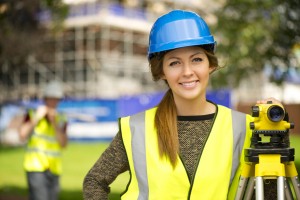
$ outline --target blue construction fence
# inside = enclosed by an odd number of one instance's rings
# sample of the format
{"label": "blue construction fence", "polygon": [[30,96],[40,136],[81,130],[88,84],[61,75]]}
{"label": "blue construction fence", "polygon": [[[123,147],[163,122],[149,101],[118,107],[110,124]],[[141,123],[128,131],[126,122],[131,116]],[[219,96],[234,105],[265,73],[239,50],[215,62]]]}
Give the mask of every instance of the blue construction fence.
{"label": "blue construction fence", "polygon": [[[155,106],[160,102],[165,92],[156,92],[154,93],[147,93],[130,96],[123,96],[117,99],[66,99],[60,102],[58,108],[59,112],[65,113],[68,118],[68,135],[71,140],[79,140],[83,141],[88,140],[109,140],[118,132],[118,118],[134,114]],[[14,117],[26,112],[27,109],[34,109],[43,102],[35,100],[37,101],[26,101],[2,105],[0,119],[0,131],[3,132],[7,127],[11,127],[10,122]],[[231,94],[230,90],[217,90],[207,92],[207,99],[219,104],[229,107],[231,107]]]}

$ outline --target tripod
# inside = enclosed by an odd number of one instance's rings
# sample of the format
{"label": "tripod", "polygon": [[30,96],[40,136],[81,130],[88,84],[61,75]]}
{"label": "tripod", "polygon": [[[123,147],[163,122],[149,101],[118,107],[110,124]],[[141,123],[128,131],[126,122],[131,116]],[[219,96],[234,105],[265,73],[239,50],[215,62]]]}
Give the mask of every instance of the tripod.
{"label": "tripod", "polygon": [[[290,200],[294,199],[293,192],[296,199],[300,199],[300,188],[299,184],[297,171],[295,165],[293,161],[294,153],[294,148],[288,148],[286,149],[246,149],[245,153],[247,162],[243,168],[238,188],[235,199],[238,200],[243,199],[248,200],[252,199],[252,197],[255,187],[255,194],[256,200],[264,200],[264,188],[263,179],[272,179],[277,178],[277,200],[283,200],[285,199]],[[294,186],[292,192],[290,185]]]}
{"label": "tripod", "polygon": [[[238,188],[235,198],[235,200],[248,200],[252,199],[253,193],[255,188],[255,194],[256,200],[264,200],[264,179],[277,179],[277,199],[282,200],[286,199],[289,200],[295,199],[300,200],[300,184],[298,178],[298,174],[294,162],[294,148],[290,148],[289,133],[289,129],[294,128],[294,124],[288,122],[288,116],[281,104],[275,104],[271,101],[268,101],[267,104],[257,104],[252,107],[252,117],[254,117],[254,121],[250,123],[250,128],[253,130],[251,140],[251,148],[245,149],[245,165],[243,166]],[[262,142],[262,139],[261,135],[270,137],[269,142]],[[293,191],[291,188],[292,185]]]}

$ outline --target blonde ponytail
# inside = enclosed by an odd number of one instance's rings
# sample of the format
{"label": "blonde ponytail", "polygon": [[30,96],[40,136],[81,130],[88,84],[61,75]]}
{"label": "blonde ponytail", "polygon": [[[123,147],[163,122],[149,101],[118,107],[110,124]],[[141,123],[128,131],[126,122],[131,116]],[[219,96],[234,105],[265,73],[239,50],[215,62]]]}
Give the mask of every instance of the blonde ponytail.
{"label": "blonde ponytail", "polygon": [[169,89],[160,103],[159,103],[155,118],[155,126],[157,130],[158,138],[158,142],[159,146],[158,146],[161,158],[165,156],[170,159],[171,164],[172,163],[173,167],[175,167],[177,162],[177,156],[179,152],[179,146],[177,126],[177,113],[175,103],[173,97],[172,91]]}

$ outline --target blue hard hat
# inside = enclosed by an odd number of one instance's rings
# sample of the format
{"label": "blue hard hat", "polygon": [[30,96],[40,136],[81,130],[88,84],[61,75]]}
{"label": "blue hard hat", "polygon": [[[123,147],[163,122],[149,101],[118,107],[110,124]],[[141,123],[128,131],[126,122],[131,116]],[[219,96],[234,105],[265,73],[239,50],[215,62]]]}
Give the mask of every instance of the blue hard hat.
{"label": "blue hard hat", "polygon": [[174,10],[158,18],[152,27],[149,37],[148,58],[149,59],[156,53],[174,49],[183,47],[201,45],[209,46],[209,50],[214,51],[216,42],[211,34],[208,26],[204,20],[197,14],[193,12],[189,11],[179,10]]}

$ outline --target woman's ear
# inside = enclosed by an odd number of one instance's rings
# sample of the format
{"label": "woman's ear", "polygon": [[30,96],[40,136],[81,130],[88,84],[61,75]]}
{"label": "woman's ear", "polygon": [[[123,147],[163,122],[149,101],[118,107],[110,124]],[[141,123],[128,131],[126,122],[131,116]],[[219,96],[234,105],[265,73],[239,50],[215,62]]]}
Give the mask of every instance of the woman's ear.
{"label": "woman's ear", "polygon": [[217,68],[218,67],[212,66],[209,67],[209,72],[210,74],[214,72]]}
{"label": "woman's ear", "polygon": [[163,68],[160,72],[160,80],[166,80],[166,77],[164,73],[164,72]]}

